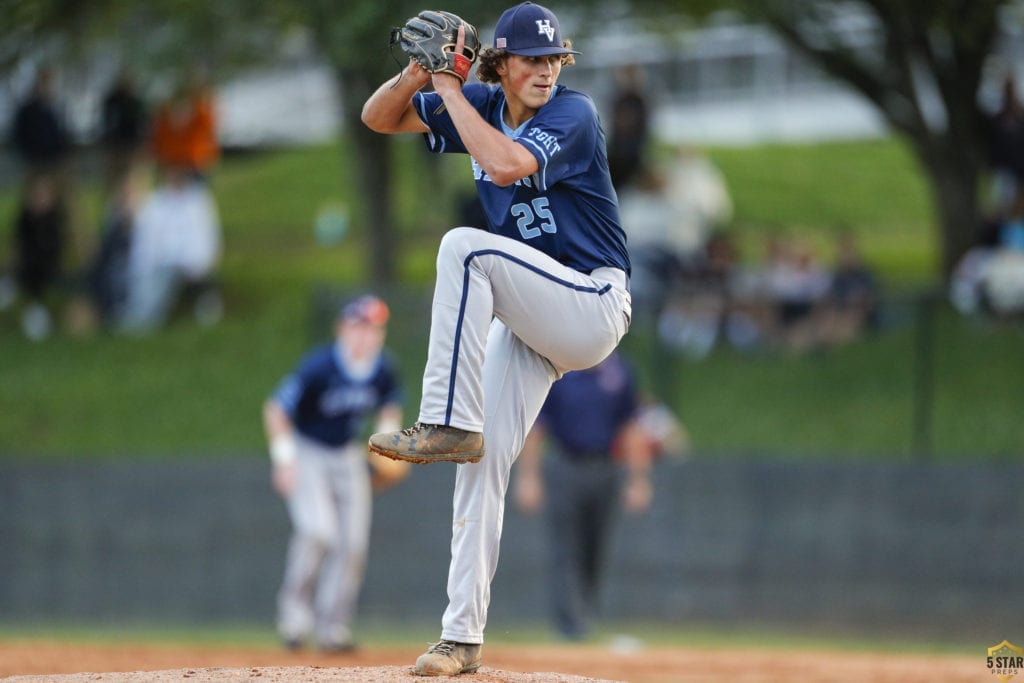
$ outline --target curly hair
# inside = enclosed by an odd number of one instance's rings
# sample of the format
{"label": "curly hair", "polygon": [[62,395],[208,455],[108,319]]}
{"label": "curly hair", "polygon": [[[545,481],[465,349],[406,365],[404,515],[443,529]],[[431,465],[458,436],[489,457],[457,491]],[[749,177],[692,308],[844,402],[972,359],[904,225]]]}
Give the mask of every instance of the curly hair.
{"label": "curly hair", "polygon": [[[510,54],[505,51],[491,47],[487,47],[480,50],[478,54],[477,78],[484,83],[496,84],[500,82],[500,77],[497,71],[497,66]],[[562,54],[561,59],[562,66],[572,66],[575,62],[574,54]],[[572,49],[572,40],[564,39],[562,44],[565,49]]]}

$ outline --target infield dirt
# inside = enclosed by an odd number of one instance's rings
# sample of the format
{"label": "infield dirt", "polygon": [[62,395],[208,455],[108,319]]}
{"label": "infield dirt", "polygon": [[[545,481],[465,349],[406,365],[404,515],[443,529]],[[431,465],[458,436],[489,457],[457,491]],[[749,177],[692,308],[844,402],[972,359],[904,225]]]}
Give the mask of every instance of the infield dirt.
{"label": "infield dirt", "polygon": [[[990,680],[983,656],[856,652],[813,649],[808,650],[647,647],[624,653],[599,645],[497,645],[484,646],[484,667],[476,674],[459,676],[466,683],[591,683],[595,681],[628,681],[632,683],[878,683],[969,683]],[[420,683],[425,679],[411,675],[411,664],[423,648],[366,647],[352,654],[327,656],[315,652],[289,653],[270,648],[189,646],[144,644],[87,644],[29,640],[0,640],[0,677],[10,683],[79,683],[101,681],[105,683],[238,681],[289,683],[304,681],[366,681]]]}

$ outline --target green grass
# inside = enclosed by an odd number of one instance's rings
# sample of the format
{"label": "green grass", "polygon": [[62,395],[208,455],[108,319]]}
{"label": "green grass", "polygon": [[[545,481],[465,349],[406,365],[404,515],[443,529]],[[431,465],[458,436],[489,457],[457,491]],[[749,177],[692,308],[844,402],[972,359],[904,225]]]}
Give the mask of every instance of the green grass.
{"label": "green grass", "polygon": [[[908,320],[905,325],[882,331],[847,347],[811,354],[743,354],[725,349],[697,362],[667,354],[648,370],[648,382],[663,395],[670,395],[691,432],[699,453],[746,457],[772,454],[790,457],[828,457],[884,459],[922,457],[951,460],[968,458],[1020,459],[1024,442],[1024,430],[1015,415],[1024,408],[1024,391],[1017,380],[1024,368],[1020,352],[1024,329],[968,324],[945,308],[937,314],[932,361],[925,370],[915,364],[916,330]],[[931,406],[926,415],[931,425],[926,437],[917,436],[915,410],[918,399]],[[638,356],[647,341],[637,332],[623,343]],[[929,395],[919,394],[919,372],[928,372],[933,389]]]}
{"label": "green grass", "polygon": [[[849,631],[769,626],[725,626],[709,624],[625,621],[608,620],[595,630],[589,643],[595,646],[607,645],[625,637],[635,639],[647,647],[716,649],[830,651],[906,653],[969,654],[978,652],[978,643],[930,637],[894,636],[876,633],[871,635]],[[204,647],[275,648],[280,645],[273,627],[245,624],[172,625],[150,623],[128,624],[0,624],[0,641],[52,641],[100,645],[131,643]],[[436,638],[437,624],[364,619],[356,627],[360,643],[367,647],[400,647],[429,642]],[[551,627],[544,623],[492,623],[487,640],[493,645],[529,644],[549,644],[557,641]]]}
{"label": "green grass", "polygon": [[[93,458],[261,452],[264,447],[258,411],[262,400],[322,330],[312,325],[313,292],[322,285],[341,290],[360,288],[370,279],[363,240],[373,225],[353,225],[342,242],[324,246],[315,239],[313,224],[320,208],[341,206],[359,215],[345,147],[331,145],[226,159],[213,180],[227,239],[223,278],[228,316],[213,329],[200,329],[187,319],[175,320],[164,332],[148,337],[58,335],[37,345],[21,338],[16,311],[0,312],[0,457]],[[824,354],[797,356],[716,351],[700,363],[652,349],[639,325],[624,342],[642,367],[646,383],[674,402],[702,456],[779,455],[790,457],[912,457],[914,453],[914,329],[909,308],[899,322],[862,342]],[[725,174],[736,206],[736,227],[747,258],[756,258],[764,237],[778,231],[826,245],[837,228],[854,229],[889,289],[905,292],[934,284],[936,254],[928,197],[914,162],[900,143],[888,141],[708,150]],[[1017,380],[1022,372],[1020,327],[972,325],[943,308],[936,322],[931,447],[938,458],[1018,457],[1024,440],[1024,391]],[[389,339],[400,359],[412,416],[419,396],[434,255],[439,234],[454,220],[452,211],[426,209],[437,202],[422,180],[442,167],[448,177],[466,173],[459,160],[430,160],[412,140],[396,147],[396,168],[400,169],[400,281],[386,288],[397,310]],[[0,194],[0,264],[9,262],[14,203],[11,189]],[[89,216],[97,216],[96,191],[87,184],[82,206]],[[450,208],[450,197],[436,205]],[[453,179],[449,191],[463,187]]]}

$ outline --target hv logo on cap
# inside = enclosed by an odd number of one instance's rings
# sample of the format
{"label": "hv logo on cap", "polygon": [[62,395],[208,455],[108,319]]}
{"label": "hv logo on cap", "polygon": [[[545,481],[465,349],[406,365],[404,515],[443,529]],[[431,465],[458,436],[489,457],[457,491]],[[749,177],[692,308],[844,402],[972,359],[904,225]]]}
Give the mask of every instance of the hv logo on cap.
{"label": "hv logo on cap", "polygon": [[541,20],[539,19],[535,21],[538,27],[538,33],[546,35],[550,43],[554,40],[555,30],[550,24],[550,20],[546,19]]}
{"label": "hv logo on cap", "polygon": [[579,54],[579,52],[564,47],[557,17],[549,9],[531,2],[524,2],[505,11],[500,17],[495,29],[495,47],[509,53],[524,56],[539,56],[569,54]]}

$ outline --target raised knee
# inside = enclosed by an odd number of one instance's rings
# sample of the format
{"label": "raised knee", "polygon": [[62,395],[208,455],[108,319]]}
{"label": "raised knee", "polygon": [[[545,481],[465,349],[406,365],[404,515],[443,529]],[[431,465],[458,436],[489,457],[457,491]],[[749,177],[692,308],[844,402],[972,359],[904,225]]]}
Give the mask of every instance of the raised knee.
{"label": "raised knee", "polygon": [[481,233],[479,229],[467,227],[458,227],[450,230],[443,236],[439,247],[438,256],[439,260],[445,256],[450,257],[454,256],[461,259],[468,255],[472,250],[472,236]]}

